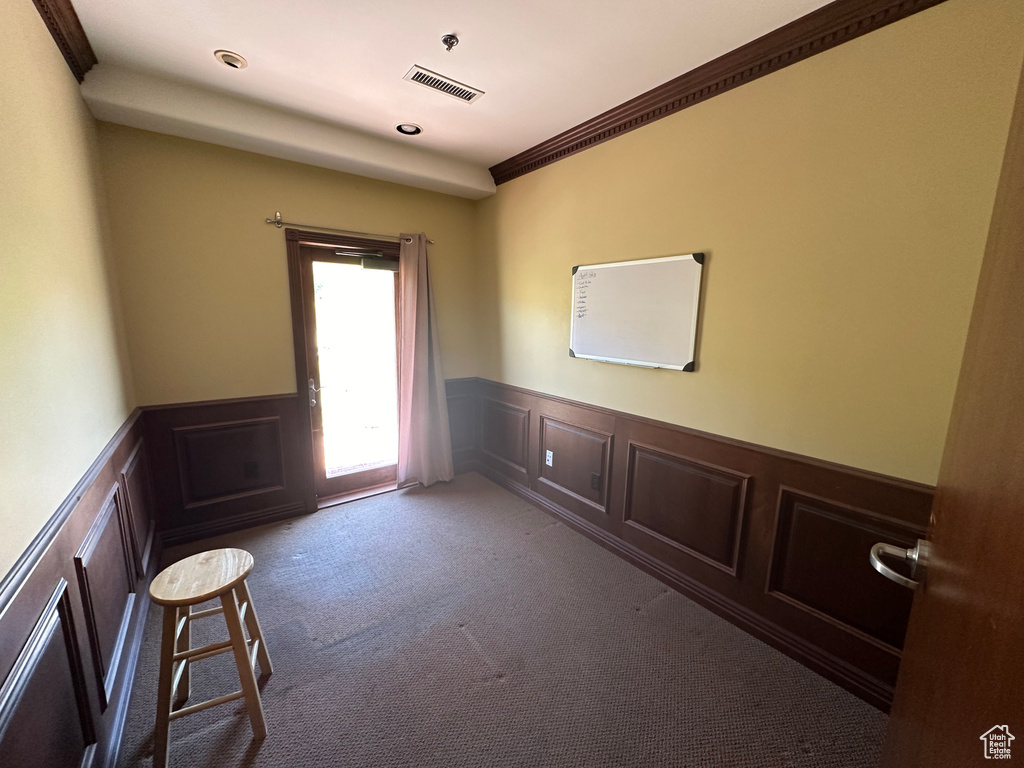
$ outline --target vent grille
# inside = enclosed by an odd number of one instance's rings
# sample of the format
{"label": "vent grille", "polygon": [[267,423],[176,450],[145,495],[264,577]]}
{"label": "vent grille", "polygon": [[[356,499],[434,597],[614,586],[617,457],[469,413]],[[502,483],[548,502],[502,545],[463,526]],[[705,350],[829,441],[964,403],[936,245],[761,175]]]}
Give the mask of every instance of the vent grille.
{"label": "vent grille", "polygon": [[473,103],[485,94],[482,90],[477,89],[421,67],[417,65],[412,67],[409,72],[405,75],[404,79],[435,90],[467,103]]}

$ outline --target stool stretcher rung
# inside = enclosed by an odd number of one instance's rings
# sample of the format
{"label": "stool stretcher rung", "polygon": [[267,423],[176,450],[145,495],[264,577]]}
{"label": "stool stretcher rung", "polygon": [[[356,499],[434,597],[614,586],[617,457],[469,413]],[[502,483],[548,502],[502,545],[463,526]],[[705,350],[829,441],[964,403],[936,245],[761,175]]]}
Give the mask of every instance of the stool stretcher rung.
{"label": "stool stretcher rung", "polygon": [[[231,641],[222,641],[224,642],[209,645],[196,649],[192,649],[174,654],[173,659],[174,663],[182,662],[188,660],[193,662],[224,653],[231,650]],[[254,658],[260,640],[250,638],[247,643],[252,649],[250,655]]]}
{"label": "stool stretcher rung", "polygon": [[244,696],[244,692],[240,690],[233,693],[212,699],[171,712],[169,716],[170,721],[216,706],[236,700]]}
{"label": "stool stretcher rung", "polygon": [[219,606],[212,608],[193,612],[190,617],[191,620],[194,620],[211,616],[221,614],[223,613],[223,606]]}
{"label": "stool stretcher rung", "polygon": [[194,649],[173,654],[173,660],[178,661],[188,659],[195,661],[225,652],[231,649],[231,641],[223,641],[223,642],[212,644]]}

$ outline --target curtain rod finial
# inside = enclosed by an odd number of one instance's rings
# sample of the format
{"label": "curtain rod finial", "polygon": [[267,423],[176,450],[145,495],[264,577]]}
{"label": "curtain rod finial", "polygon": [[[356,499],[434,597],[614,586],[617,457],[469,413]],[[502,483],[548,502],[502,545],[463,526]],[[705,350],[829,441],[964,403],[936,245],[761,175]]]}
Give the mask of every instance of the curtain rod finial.
{"label": "curtain rod finial", "polygon": [[283,227],[283,220],[280,211],[277,211],[274,218],[268,218],[265,220],[267,224],[272,224],[279,228]]}

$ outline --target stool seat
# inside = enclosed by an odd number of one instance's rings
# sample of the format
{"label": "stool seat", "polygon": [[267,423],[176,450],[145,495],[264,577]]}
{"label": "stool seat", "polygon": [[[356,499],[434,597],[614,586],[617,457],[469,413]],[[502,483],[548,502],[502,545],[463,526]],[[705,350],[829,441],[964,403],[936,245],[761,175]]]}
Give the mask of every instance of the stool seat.
{"label": "stool seat", "polygon": [[155,603],[166,606],[182,606],[202,603],[224,594],[245,580],[254,567],[254,559],[249,552],[234,547],[203,552],[184,559],[161,571],[153,581],[149,590],[151,598]]}

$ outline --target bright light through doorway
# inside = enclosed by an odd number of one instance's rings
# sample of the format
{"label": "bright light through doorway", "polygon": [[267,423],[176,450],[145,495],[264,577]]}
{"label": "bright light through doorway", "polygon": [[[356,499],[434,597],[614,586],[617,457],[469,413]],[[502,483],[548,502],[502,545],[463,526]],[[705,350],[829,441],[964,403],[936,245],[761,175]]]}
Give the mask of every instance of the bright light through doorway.
{"label": "bright light through doorway", "polygon": [[397,463],[398,449],[396,323],[395,314],[395,275],[391,271],[368,269],[355,265],[313,261],[316,326],[321,391],[318,396],[321,403],[326,474],[328,478]]}

